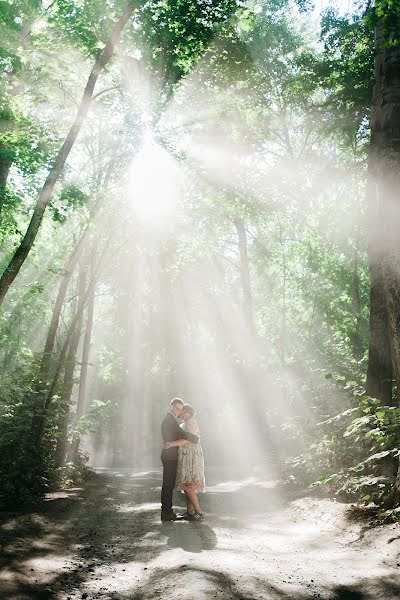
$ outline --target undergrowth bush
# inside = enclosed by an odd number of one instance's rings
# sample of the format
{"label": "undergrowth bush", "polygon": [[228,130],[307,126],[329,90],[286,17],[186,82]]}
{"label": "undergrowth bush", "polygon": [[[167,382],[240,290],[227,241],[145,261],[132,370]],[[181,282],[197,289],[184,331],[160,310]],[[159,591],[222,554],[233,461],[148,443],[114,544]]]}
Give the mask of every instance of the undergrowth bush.
{"label": "undergrowth bush", "polygon": [[295,457],[287,460],[292,480],[299,481],[313,488],[324,486],[339,497],[383,506],[394,483],[400,454],[400,408],[396,406],[384,406],[379,400],[366,395],[363,389],[355,382],[351,381],[346,384],[346,391],[351,390],[350,403],[354,405],[318,423],[313,438],[309,442],[307,450]]}

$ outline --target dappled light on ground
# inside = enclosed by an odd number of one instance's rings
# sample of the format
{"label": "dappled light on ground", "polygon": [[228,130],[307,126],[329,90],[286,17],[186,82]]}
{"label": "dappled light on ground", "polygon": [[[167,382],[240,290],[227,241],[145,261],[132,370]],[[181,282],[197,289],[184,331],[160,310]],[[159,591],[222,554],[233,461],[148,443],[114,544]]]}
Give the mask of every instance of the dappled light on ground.
{"label": "dappled light on ground", "polygon": [[3,513],[1,530],[2,546],[0,597],[5,600],[51,599],[60,600],[81,598],[111,600],[147,600],[159,598],[177,598],[183,600],[218,598],[225,600],[309,600],[319,598],[329,600],[395,600],[400,592],[398,569],[397,527],[392,525],[373,531],[365,531],[365,525],[353,521],[345,505],[328,500],[313,498],[296,498],[292,490],[278,492],[271,482],[253,477],[235,481],[224,478],[223,469],[209,472],[209,492],[202,497],[206,519],[198,524],[184,521],[161,523],[159,517],[159,497],[161,478],[160,472],[114,472],[98,476],[81,489],[64,491],[49,498],[35,510],[27,513]]}

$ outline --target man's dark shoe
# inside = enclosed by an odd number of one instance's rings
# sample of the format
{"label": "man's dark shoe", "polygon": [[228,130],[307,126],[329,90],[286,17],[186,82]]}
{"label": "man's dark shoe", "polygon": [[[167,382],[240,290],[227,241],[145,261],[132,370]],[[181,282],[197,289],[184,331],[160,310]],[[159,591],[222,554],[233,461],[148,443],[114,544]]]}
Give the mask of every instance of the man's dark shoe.
{"label": "man's dark shoe", "polygon": [[171,513],[161,513],[161,521],[174,521],[177,519],[177,515],[173,512],[169,512]]}

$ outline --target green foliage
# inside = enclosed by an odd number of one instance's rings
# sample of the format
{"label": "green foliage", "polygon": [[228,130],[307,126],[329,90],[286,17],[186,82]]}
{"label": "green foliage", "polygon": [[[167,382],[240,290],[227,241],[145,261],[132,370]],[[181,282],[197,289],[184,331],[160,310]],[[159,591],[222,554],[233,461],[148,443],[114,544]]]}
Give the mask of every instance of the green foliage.
{"label": "green foliage", "polygon": [[49,12],[48,17],[49,25],[56,26],[59,31],[58,35],[63,37],[66,44],[70,44],[81,49],[86,56],[96,56],[103,47],[106,40],[115,22],[121,15],[127,3],[121,0],[109,0],[106,4],[102,4],[95,0],[58,0]]}
{"label": "green foliage", "polygon": [[154,109],[156,117],[180,80],[191,71],[199,60],[205,53],[210,43],[226,25],[231,32],[235,22],[243,23],[248,22],[251,17],[245,3],[240,0],[225,0],[221,1],[209,0],[164,0],[144,3],[134,17],[134,31],[142,52],[142,60],[145,67],[157,80],[160,96],[156,99]]}
{"label": "green foliage", "polygon": [[14,0],[10,2],[6,0],[1,0],[0,5],[0,23],[1,33],[0,56],[0,73],[3,74],[11,73],[19,70],[22,66],[23,61],[17,50],[18,42],[22,40],[26,32],[27,25],[39,14],[40,4],[40,0]]}
{"label": "green foliage", "polygon": [[373,32],[365,23],[362,16],[340,17],[335,9],[329,8],[324,13],[321,24],[321,39],[324,45],[323,59],[316,67],[316,74],[328,95],[327,103],[334,118],[332,124],[343,131],[350,140],[359,135],[365,146],[368,140],[367,120],[372,97],[373,79]]}
{"label": "green foliage", "polygon": [[86,414],[82,417],[76,425],[74,430],[74,434],[81,437],[89,433],[94,433],[101,428],[101,426],[108,422],[116,413],[117,405],[110,401],[104,402],[104,401],[93,399]]}
{"label": "green foliage", "polygon": [[13,374],[2,378],[0,390],[0,496],[0,505],[12,505],[25,503],[44,491],[48,485],[48,473],[45,462],[35,450],[31,433],[32,429],[33,406],[32,402],[26,403],[25,398],[26,391],[31,391],[30,387],[34,374],[32,367],[29,363],[27,367],[15,370]]}
{"label": "green foliage", "polygon": [[372,6],[370,6],[365,17],[366,25],[372,29],[378,26],[382,26],[384,31],[384,44],[389,47],[398,45],[400,42],[400,4],[399,0],[375,0]]}
{"label": "green foliage", "polygon": [[311,444],[309,453],[301,455],[290,462],[295,473],[298,468],[310,483],[314,479],[313,486],[325,485],[331,488],[335,494],[355,498],[367,503],[374,502],[378,505],[384,503],[395,480],[397,459],[400,455],[400,409],[396,406],[383,406],[379,400],[364,395],[355,382],[347,382],[346,388],[353,391],[354,406],[327,419],[319,424],[318,436],[320,440]]}
{"label": "green foliage", "polygon": [[87,204],[89,199],[88,195],[83,192],[77,185],[70,185],[62,190],[62,191],[57,198],[51,201],[50,205],[52,212],[54,221],[61,223],[65,223],[68,217],[72,212],[81,208]]}
{"label": "green foliage", "polygon": [[17,168],[24,174],[31,175],[35,173],[41,168],[49,166],[55,154],[55,150],[58,140],[54,133],[50,132],[38,122],[26,117],[20,113],[15,113],[6,121],[0,114],[0,119],[2,119],[3,131],[0,137],[0,142],[3,154],[9,156]]}
{"label": "green foliage", "polygon": [[68,462],[63,466],[58,468],[56,478],[57,484],[63,487],[69,487],[82,484],[92,473],[87,466],[88,456],[81,453],[78,456],[77,460]]}

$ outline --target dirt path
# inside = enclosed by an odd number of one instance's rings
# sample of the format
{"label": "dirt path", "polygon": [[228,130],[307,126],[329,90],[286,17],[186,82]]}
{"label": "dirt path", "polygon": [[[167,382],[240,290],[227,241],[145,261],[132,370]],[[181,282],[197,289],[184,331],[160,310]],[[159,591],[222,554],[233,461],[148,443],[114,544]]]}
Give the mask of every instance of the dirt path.
{"label": "dirt path", "polygon": [[239,480],[225,479],[219,471],[208,476],[209,488],[203,503],[208,518],[202,523],[161,523],[159,519],[160,472],[128,474],[116,473],[99,476],[83,487],[53,494],[32,513],[1,513],[0,599],[4,600],[53,599],[151,600],[156,599],[196,600],[218,598],[225,600],[283,599],[392,600],[400,598],[400,526],[392,525],[370,530],[364,525],[352,522],[347,506],[332,501],[308,498],[290,500],[279,495],[272,482],[255,477]]}

